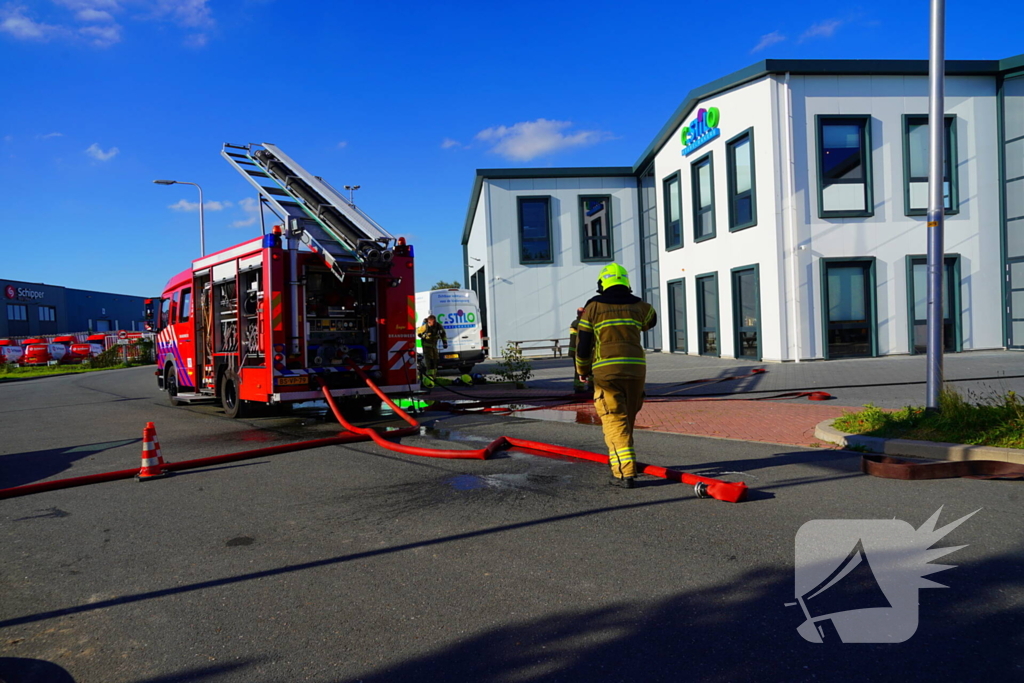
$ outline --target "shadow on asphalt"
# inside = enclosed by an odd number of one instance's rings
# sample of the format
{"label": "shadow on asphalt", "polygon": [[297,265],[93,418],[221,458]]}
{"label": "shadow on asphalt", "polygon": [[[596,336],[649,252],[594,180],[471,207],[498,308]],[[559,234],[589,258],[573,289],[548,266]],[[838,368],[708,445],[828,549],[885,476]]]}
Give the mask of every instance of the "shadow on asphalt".
{"label": "shadow on asphalt", "polygon": [[19,486],[46,479],[70,469],[75,462],[107,450],[141,442],[140,438],[123,440],[30,452],[8,454],[0,456],[0,489]]}
{"label": "shadow on asphalt", "polygon": [[1019,555],[959,566],[934,578],[953,589],[918,591],[920,606],[917,634],[902,644],[844,644],[837,639],[817,645],[806,641],[795,631],[805,618],[799,607],[785,605],[794,601],[794,575],[791,570],[753,569],[732,581],[696,591],[681,592],[661,600],[624,602],[595,609],[580,608],[500,628],[453,642],[449,647],[340,682],[382,683],[396,681],[665,681],[696,680],[733,681],[886,680],[974,680],[1019,675],[1024,666],[1019,625],[1024,619],[1024,606],[1008,597],[1024,587],[1024,558]]}
{"label": "shadow on asphalt", "polygon": [[75,679],[61,666],[44,660],[13,657],[0,657],[0,680],[4,683],[75,683]]}

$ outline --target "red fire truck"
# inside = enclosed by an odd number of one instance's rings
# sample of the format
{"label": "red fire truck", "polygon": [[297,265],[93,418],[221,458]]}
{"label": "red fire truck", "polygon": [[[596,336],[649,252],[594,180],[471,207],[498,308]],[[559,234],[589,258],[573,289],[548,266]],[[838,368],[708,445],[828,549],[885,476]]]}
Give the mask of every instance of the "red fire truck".
{"label": "red fire truck", "polygon": [[354,363],[371,375],[388,395],[408,395],[418,386],[415,364],[415,325],[413,247],[393,237],[318,176],[311,175],[273,144],[225,145],[221,155],[258,190],[261,204],[276,214],[282,223],[260,237],[192,261],[192,266],[171,279],[160,299],[147,303],[147,318],[156,332],[158,386],[168,393],[172,405],[201,400],[219,400],[228,416],[240,417],[251,404],[277,404],[322,399],[319,384],[324,381],[335,397],[366,405],[379,401],[349,366]]}

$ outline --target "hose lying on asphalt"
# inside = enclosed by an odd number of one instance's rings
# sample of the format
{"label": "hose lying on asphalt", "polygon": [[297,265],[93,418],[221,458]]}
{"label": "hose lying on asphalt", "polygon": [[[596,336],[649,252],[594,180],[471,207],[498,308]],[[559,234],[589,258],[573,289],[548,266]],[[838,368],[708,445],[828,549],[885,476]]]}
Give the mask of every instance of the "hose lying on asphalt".
{"label": "hose lying on asphalt", "polygon": [[[338,436],[278,445],[234,453],[163,464],[163,469],[167,471],[178,471],[279,454],[327,446],[367,441],[368,437],[355,433],[343,433]],[[132,478],[141,472],[139,468],[135,468],[50,481],[39,482],[0,490],[0,499],[4,499],[61,489]],[[408,427],[391,433],[398,435],[407,435],[418,433],[418,428]]]}
{"label": "hose lying on asphalt", "polygon": [[[497,451],[507,447],[526,450],[538,455],[556,458],[567,457],[587,460],[608,465],[608,456],[583,450],[503,436],[496,439],[482,449],[464,450],[431,449],[398,444],[387,440],[373,429],[357,427],[346,420],[337,406],[327,387],[322,385],[323,394],[334,415],[345,428],[357,434],[368,436],[379,446],[400,453],[429,457],[475,459],[488,459]],[[662,467],[649,465],[637,462],[636,467],[641,473],[694,486],[699,497],[709,497],[728,502],[741,502],[747,498],[747,488],[744,482],[730,482],[698,476]],[[350,362],[350,366],[376,394],[409,425],[418,427],[419,423],[390,399],[361,368]]]}

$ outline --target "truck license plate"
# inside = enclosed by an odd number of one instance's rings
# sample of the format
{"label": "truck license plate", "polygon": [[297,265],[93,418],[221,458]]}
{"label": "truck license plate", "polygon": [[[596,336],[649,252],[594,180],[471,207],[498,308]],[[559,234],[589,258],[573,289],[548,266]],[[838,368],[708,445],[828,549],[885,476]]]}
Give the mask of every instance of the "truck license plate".
{"label": "truck license plate", "polygon": [[296,376],[294,377],[280,377],[276,378],[276,383],[280,386],[299,385],[306,384],[308,381],[305,376]]}
{"label": "truck license plate", "polygon": [[458,358],[458,354],[445,354],[445,358],[448,359],[456,359]]}

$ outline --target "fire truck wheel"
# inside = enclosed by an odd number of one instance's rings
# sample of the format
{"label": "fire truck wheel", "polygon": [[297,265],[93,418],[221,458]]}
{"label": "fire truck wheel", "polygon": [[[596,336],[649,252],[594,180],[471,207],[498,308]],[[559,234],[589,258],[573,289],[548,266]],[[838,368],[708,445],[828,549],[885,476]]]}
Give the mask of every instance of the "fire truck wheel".
{"label": "fire truck wheel", "polygon": [[230,418],[243,418],[246,411],[245,406],[245,402],[239,398],[239,379],[236,371],[229,368],[225,373],[221,381],[221,401],[225,414]]}
{"label": "fire truck wheel", "polygon": [[169,401],[172,406],[179,406],[184,403],[177,398],[178,390],[177,375],[175,367],[173,363],[168,363],[165,370],[164,383],[164,388],[168,395]]}

